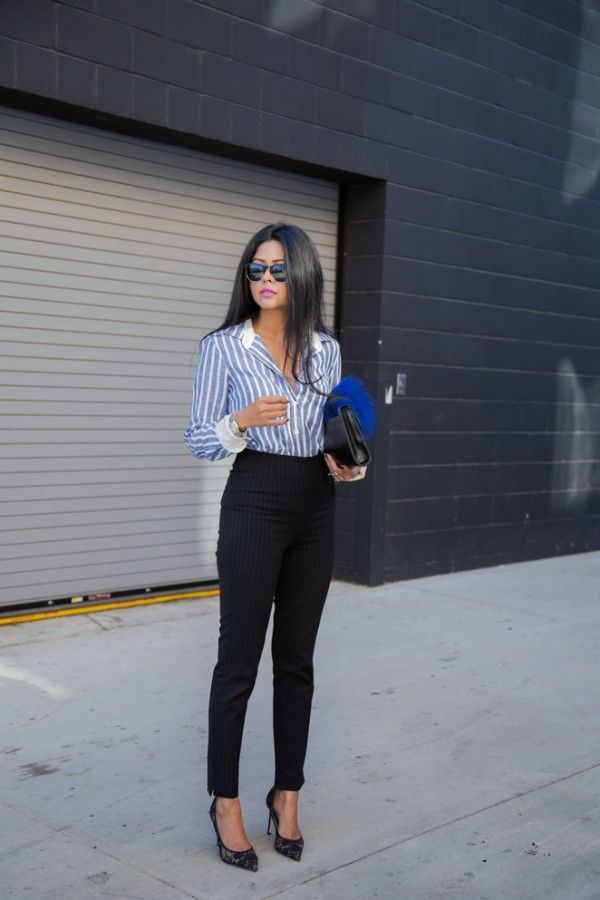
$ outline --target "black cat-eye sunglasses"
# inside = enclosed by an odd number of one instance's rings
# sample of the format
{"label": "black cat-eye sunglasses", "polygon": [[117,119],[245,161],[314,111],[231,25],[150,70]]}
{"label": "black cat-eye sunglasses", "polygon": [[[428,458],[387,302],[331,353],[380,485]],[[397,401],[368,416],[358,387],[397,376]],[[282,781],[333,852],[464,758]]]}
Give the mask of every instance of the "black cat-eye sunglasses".
{"label": "black cat-eye sunglasses", "polygon": [[284,262],[278,262],[270,266],[264,265],[257,262],[248,262],[245,267],[248,280],[252,282],[259,282],[267,268],[276,282],[286,282],[286,271]]}

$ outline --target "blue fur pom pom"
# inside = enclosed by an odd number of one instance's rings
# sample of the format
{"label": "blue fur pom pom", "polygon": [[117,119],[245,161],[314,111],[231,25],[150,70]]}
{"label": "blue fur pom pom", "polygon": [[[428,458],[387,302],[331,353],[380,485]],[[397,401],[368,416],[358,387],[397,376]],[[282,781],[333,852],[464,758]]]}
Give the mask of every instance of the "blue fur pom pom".
{"label": "blue fur pom pom", "polygon": [[374,432],[375,427],[376,409],[375,401],[361,380],[356,376],[348,375],[332,388],[330,399],[325,406],[323,419],[328,420],[337,414],[338,408],[349,403],[358,420],[365,439],[369,438]]}

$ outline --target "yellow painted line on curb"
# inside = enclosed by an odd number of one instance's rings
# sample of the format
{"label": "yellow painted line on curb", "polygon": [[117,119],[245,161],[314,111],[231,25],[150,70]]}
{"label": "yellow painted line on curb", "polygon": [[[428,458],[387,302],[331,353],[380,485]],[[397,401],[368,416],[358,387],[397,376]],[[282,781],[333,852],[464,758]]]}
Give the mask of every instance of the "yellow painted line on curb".
{"label": "yellow painted line on curb", "polygon": [[177,594],[162,595],[96,604],[80,605],[73,607],[30,613],[17,614],[13,616],[0,617],[0,626],[28,622],[50,618],[104,611],[112,609],[147,605],[186,599],[196,599],[220,595],[219,587],[200,591]]}

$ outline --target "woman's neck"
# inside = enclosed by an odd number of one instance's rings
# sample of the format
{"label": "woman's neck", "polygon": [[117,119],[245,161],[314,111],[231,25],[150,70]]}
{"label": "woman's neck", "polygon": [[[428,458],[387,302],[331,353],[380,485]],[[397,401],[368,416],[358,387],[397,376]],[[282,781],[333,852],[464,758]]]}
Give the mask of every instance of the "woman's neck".
{"label": "woman's neck", "polygon": [[285,321],[285,311],[275,310],[262,310],[253,324],[254,330],[264,338],[275,342],[280,341],[283,337]]}

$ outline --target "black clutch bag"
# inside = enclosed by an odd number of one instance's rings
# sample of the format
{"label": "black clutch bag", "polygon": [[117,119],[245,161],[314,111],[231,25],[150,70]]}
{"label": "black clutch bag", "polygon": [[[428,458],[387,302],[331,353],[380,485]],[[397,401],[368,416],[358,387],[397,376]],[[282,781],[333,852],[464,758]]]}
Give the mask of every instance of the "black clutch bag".
{"label": "black clutch bag", "polygon": [[359,466],[366,465],[371,461],[371,456],[359,422],[350,404],[345,404],[338,407],[337,413],[324,421],[324,451],[332,456],[338,464],[349,466]]}
{"label": "black clutch bag", "polygon": [[374,401],[362,382],[351,374],[335,385],[326,402],[324,410],[324,451],[332,456],[338,464],[349,466],[365,466],[371,461],[371,455],[365,439],[374,432],[375,416],[375,406]]}

